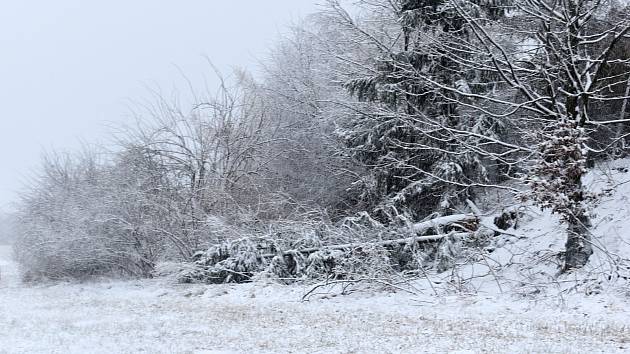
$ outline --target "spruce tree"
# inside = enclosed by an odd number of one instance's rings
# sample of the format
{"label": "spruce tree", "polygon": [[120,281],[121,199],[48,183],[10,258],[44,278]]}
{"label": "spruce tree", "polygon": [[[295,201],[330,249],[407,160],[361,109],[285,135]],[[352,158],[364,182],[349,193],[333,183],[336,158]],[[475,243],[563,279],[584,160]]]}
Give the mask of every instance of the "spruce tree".
{"label": "spruce tree", "polygon": [[[458,132],[482,131],[487,136],[502,134],[504,128],[500,122],[489,117],[469,114],[456,93],[443,87],[456,87],[467,92],[492,89],[487,85],[479,84],[492,79],[480,71],[462,67],[457,60],[475,60],[462,50],[458,59],[446,54],[439,47],[454,37],[462,39],[471,36],[466,21],[444,0],[399,0],[393,9],[398,17],[399,40],[387,50],[382,50],[373,68],[374,75],[351,78],[344,86],[359,100],[369,103],[369,113],[358,115],[346,125],[343,137],[357,159],[369,167],[371,183],[366,194],[373,207],[373,214],[385,222],[422,218],[434,212],[448,213],[456,203],[473,196],[474,186],[485,184],[496,175],[488,171],[486,164],[471,147],[478,143],[472,135]],[[502,8],[495,5],[480,4],[489,17],[502,16]],[[477,82],[471,87],[468,82]]]}

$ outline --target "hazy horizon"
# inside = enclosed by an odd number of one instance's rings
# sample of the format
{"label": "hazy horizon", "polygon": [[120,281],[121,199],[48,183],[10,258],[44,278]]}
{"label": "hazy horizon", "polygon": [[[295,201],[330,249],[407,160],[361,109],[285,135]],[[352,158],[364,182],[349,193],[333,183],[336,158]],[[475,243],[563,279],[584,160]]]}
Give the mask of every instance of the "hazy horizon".
{"label": "hazy horizon", "polygon": [[168,93],[176,86],[181,88],[184,74],[198,87],[202,87],[205,79],[211,81],[212,75],[206,56],[222,71],[229,71],[232,66],[254,69],[286,27],[317,8],[314,0],[275,0],[271,2],[251,2],[244,6],[240,3],[191,0],[185,2],[140,0],[132,3],[119,0],[98,3],[69,0],[51,2],[31,0],[3,4],[0,13],[0,41],[5,53],[0,59],[0,76],[4,79],[0,91],[0,111],[5,127],[0,136],[0,158],[4,167],[0,177],[0,211],[9,209],[24,178],[37,166],[42,151],[53,148],[61,150],[74,149],[83,142],[91,143],[105,139],[111,126],[125,121],[129,116],[130,101],[142,101],[148,97],[148,87],[161,89]]}

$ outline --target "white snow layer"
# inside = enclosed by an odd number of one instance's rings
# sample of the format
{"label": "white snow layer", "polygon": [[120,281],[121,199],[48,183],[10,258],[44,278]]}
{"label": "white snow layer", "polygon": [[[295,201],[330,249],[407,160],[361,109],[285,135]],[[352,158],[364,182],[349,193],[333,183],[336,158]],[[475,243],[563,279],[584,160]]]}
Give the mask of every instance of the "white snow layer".
{"label": "white snow layer", "polygon": [[[16,266],[11,260],[9,247],[0,247],[0,353],[381,353],[617,353],[630,352],[630,325],[628,288],[619,275],[610,279],[597,276],[619,264],[610,260],[611,254],[630,259],[630,181],[630,173],[622,172],[630,163],[624,159],[590,174],[588,184],[600,190],[616,184],[616,192],[604,197],[594,212],[593,228],[598,250],[584,271],[558,277],[554,255],[564,244],[563,227],[549,214],[533,212],[513,233],[527,238],[511,237],[499,242],[495,251],[474,266],[461,266],[459,275],[471,273],[466,295],[439,288],[435,292],[422,280],[416,284],[417,293],[362,292],[346,296],[320,295],[301,303],[301,296],[310,288],[262,283],[239,285],[178,285],[165,278],[151,280],[25,285],[19,283]],[[579,288],[562,284],[583,284]]]}

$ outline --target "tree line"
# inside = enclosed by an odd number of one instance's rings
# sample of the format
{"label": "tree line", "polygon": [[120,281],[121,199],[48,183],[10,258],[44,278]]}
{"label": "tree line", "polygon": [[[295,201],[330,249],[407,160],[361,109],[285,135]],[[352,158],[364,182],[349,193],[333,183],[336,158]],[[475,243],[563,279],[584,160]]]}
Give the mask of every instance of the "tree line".
{"label": "tree line", "polygon": [[[155,94],[151,103],[137,108],[136,121],[115,134],[116,149],[90,148],[80,152],[48,154],[19,202],[16,254],[28,277],[80,277],[109,274],[152,276],[157,263],[165,260],[198,261],[200,251],[214,247],[213,255],[222,253],[220,245],[232,242],[231,252],[243,252],[243,243],[232,243],[245,238],[274,239],[273,250],[314,247],[404,239],[416,223],[470,210],[480,192],[497,189],[507,198],[529,201],[560,216],[567,228],[563,271],[585,266],[591,253],[589,208],[598,197],[588,192],[582,181],[588,166],[598,159],[624,156],[627,152],[630,86],[630,8],[614,1],[582,0],[360,0],[351,13],[338,0],[329,0],[321,11],[311,15],[272,48],[258,79],[241,70],[226,78],[217,72],[220,84],[215,92],[196,93],[190,106]],[[439,254],[439,244],[427,250]]]}

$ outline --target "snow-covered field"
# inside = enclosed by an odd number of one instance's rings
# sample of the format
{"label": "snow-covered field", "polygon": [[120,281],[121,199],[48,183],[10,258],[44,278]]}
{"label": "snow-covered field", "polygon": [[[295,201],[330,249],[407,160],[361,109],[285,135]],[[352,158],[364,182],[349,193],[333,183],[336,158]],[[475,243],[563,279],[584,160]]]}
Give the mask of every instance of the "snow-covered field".
{"label": "snow-covered field", "polygon": [[[468,275],[467,286],[456,291],[450,290],[446,275],[438,298],[423,279],[416,284],[417,294],[371,291],[344,296],[318,295],[303,303],[300,298],[310,288],[261,283],[238,285],[178,285],[167,277],[150,280],[22,285],[9,247],[0,245],[0,353],[298,353],[626,353],[630,352],[630,315],[629,266],[619,259],[629,259],[630,197],[630,160],[622,160],[589,174],[589,185],[598,190],[613,185],[616,192],[604,195],[594,213],[593,233],[596,252],[583,272],[557,277],[557,256],[564,244],[564,229],[549,213],[531,212],[511,236],[497,241],[496,250],[477,263],[461,266],[457,272]],[[475,295],[459,295],[464,290]]]}
{"label": "snow-covered field", "polygon": [[10,249],[3,246],[0,250],[0,266],[3,272],[0,284],[0,353],[125,353],[129,352],[174,353],[234,352],[239,353],[469,353],[487,352],[512,353],[630,352],[630,319],[627,305],[623,300],[608,296],[566,298],[561,301],[531,302],[512,298],[473,296],[467,297],[449,296],[438,299],[430,296],[391,294],[341,296],[304,302],[299,301],[304,289],[265,284],[233,286],[176,285],[164,280],[154,280],[25,286],[19,284],[14,264],[10,260]]}

